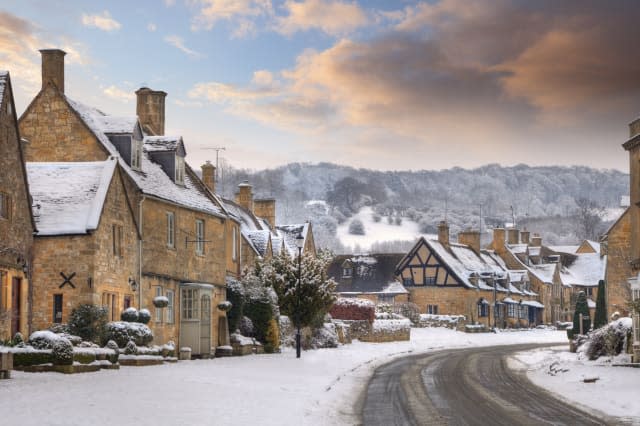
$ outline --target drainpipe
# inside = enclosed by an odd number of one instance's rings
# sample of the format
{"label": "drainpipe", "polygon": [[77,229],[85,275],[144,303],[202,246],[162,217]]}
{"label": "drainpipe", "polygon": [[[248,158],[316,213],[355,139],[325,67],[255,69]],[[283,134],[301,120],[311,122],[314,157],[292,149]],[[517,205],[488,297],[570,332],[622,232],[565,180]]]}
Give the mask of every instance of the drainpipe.
{"label": "drainpipe", "polygon": [[142,275],[143,253],[143,226],[142,222],[143,216],[143,203],[145,200],[145,195],[143,194],[139,202],[139,221],[138,223],[139,229],[139,283],[138,287],[139,297],[138,310],[142,309]]}

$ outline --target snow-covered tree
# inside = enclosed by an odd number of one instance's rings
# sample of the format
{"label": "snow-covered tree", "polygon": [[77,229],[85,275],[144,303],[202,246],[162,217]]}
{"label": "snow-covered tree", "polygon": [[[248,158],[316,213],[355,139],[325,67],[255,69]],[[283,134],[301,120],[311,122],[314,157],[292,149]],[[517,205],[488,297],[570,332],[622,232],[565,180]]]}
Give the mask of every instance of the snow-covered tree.
{"label": "snow-covered tree", "polygon": [[365,229],[363,223],[358,219],[354,219],[350,222],[349,227],[349,234],[356,235],[365,235]]}

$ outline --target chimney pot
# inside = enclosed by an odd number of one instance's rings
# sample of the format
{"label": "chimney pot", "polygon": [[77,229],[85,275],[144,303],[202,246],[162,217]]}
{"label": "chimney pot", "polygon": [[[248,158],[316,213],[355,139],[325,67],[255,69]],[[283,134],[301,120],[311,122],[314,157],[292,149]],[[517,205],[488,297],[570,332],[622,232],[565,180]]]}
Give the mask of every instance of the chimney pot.
{"label": "chimney pot", "polygon": [[519,230],[515,228],[511,228],[507,230],[507,240],[509,245],[519,244]]}
{"label": "chimney pot", "polygon": [[254,211],[253,200],[252,187],[247,180],[238,185],[239,190],[236,196],[236,202],[243,207],[253,213]]}
{"label": "chimney pot", "polygon": [[466,230],[458,234],[458,243],[469,246],[472,249],[477,253],[480,253],[480,231]]}
{"label": "chimney pot", "polygon": [[491,246],[496,252],[501,253],[505,252],[505,228],[493,228],[493,240]]}

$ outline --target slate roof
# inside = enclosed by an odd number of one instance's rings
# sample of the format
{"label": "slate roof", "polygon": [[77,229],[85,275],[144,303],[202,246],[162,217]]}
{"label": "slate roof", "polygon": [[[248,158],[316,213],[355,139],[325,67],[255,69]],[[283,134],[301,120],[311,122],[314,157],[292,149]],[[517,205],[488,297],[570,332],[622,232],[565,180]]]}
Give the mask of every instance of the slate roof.
{"label": "slate roof", "polygon": [[35,220],[39,230],[38,235],[55,235],[86,234],[97,229],[108,190],[118,161],[114,158],[101,162],[81,162],[61,163],[31,162],[26,164],[29,184],[33,200]]}
{"label": "slate roof", "polygon": [[581,254],[577,254],[575,259],[570,265],[562,267],[560,273],[561,282],[566,286],[590,286],[594,287],[598,285],[599,280],[604,280],[606,262],[607,256],[602,256],[598,253],[585,253]]}
{"label": "slate roof", "polygon": [[144,141],[144,149],[147,151],[176,151],[183,142],[182,137],[178,136],[145,136]]}
{"label": "slate roof", "polygon": [[120,158],[120,154],[108,138],[106,134],[115,133],[132,133],[137,123],[137,117],[121,117],[107,115],[96,109],[74,101],[66,97],[68,103],[84,122],[110,154],[119,158],[119,163],[144,194],[181,205],[188,208],[219,216],[225,215],[216,197],[207,190],[197,176],[189,166],[185,163],[185,171],[184,186],[175,184],[172,178],[167,175],[158,164],[152,161],[147,152],[143,152],[141,160],[141,171],[135,171],[124,161]]}
{"label": "slate roof", "polygon": [[4,71],[0,70],[0,103],[2,103],[5,89],[6,86],[8,81],[8,75],[9,75],[8,71]]}
{"label": "slate roof", "polygon": [[305,224],[282,225],[276,226],[277,235],[283,239],[285,248],[288,250],[291,256],[296,256],[297,252],[296,237],[301,234],[304,238],[304,242],[303,248],[305,244],[306,246],[308,235],[309,237],[310,223],[303,223]]}
{"label": "slate roof", "polygon": [[[338,293],[380,293],[399,294],[408,292],[395,278],[395,270],[397,265],[405,255],[401,253],[395,254],[374,254],[361,256],[347,255],[339,255],[335,257],[329,266],[328,271],[328,276],[333,278],[338,284],[336,291]],[[343,277],[343,265],[347,260],[353,270],[353,274],[351,279]]]}

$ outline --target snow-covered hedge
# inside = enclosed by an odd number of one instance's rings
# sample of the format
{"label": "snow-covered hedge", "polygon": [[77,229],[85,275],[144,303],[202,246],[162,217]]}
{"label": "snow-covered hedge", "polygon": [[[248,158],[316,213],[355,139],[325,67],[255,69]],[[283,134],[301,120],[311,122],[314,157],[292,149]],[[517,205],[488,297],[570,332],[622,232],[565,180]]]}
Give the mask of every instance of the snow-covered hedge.
{"label": "snow-covered hedge", "polygon": [[136,322],[138,319],[138,311],[135,307],[130,307],[126,309],[121,313],[121,320],[127,322]]}
{"label": "snow-covered hedge", "polygon": [[153,339],[153,333],[145,324],[133,322],[118,321],[108,323],[106,327],[106,339],[115,341],[119,347],[124,348],[130,340],[139,346],[147,346]]}
{"label": "snow-covered hedge", "polygon": [[315,349],[316,348],[336,348],[339,343],[336,327],[333,323],[324,323],[323,326],[315,330],[314,331],[311,341],[311,347]]}
{"label": "snow-covered hedge", "polygon": [[595,360],[602,356],[615,356],[625,352],[631,338],[632,328],[632,318],[625,317],[614,321],[605,326],[591,332],[583,339],[579,339],[578,344],[578,352],[587,356],[589,360]]}
{"label": "snow-covered hedge", "polygon": [[28,344],[35,349],[50,349],[53,347],[53,343],[64,337],[60,335],[48,330],[40,330],[32,333],[29,338]]}
{"label": "snow-covered hedge", "polygon": [[73,365],[74,352],[73,347],[70,341],[65,338],[61,338],[54,341],[52,345],[52,351],[53,361],[55,365]]}
{"label": "snow-covered hedge", "polygon": [[344,320],[365,320],[373,323],[375,319],[375,304],[369,300],[352,298],[339,298],[333,305],[330,311],[332,318]]}

